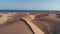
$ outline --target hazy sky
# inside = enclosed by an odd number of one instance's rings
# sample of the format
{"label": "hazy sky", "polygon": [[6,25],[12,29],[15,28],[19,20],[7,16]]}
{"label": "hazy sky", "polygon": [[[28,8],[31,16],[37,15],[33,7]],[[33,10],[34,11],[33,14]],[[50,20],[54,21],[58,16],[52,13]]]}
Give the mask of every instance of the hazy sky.
{"label": "hazy sky", "polygon": [[0,9],[12,9],[25,10],[60,10],[60,0],[0,0]]}

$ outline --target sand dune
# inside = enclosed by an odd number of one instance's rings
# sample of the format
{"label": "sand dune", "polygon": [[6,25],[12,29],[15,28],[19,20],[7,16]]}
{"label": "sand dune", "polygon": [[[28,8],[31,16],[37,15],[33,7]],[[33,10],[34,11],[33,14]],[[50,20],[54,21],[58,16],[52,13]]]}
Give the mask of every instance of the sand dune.
{"label": "sand dune", "polygon": [[[24,21],[20,20],[20,18],[27,18],[28,20],[29,21],[35,25],[36,28],[37,26],[37,28],[36,31],[37,29],[40,30],[46,34],[60,34],[60,26],[59,28],[60,24],[60,15],[57,11],[57,13],[53,12],[49,13],[50,12],[26,12],[28,13],[24,12],[19,12],[21,13],[17,12],[15,13],[0,13],[0,15],[1,15],[4,17],[0,17],[0,34],[33,34],[33,33],[30,29],[28,25],[26,25]],[[42,34],[40,32],[38,33],[35,31],[33,27],[32,27],[35,33],[38,34]],[[30,24],[31,26],[33,25],[31,24]],[[32,17],[32,18],[31,19],[31,17]]]}
{"label": "sand dune", "polygon": [[60,19],[57,18],[56,15],[50,14],[47,15],[49,16],[41,16],[43,17],[39,16],[36,16],[36,17],[33,22],[33,23],[39,27],[40,29],[41,27],[41,30],[45,32],[47,34],[59,34],[60,28],[59,30],[60,26],[59,28],[60,24]]}

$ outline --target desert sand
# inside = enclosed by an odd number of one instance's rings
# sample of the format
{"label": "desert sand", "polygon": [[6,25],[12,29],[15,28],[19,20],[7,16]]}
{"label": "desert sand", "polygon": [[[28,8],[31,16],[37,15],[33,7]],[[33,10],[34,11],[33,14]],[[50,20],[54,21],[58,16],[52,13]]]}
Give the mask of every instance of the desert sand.
{"label": "desert sand", "polygon": [[[60,27],[59,26],[60,26],[60,13],[59,12],[13,12],[13,13],[0,13],[0,15],[2,15],[2,17],[0,17],[0,34],[60,34]],[[23,20],[19,20],[23,18],[26,18],[27,20],[25,20],[29,24],[29,26]],[[32,16],[32,15],[34,15]],[[29,26],[31,26],[29,27]],[[32,27],[30,28],[30,27]],[[39,31],[37,32],[37,31]],[[31,24],[32,23],[32,24]],[[34,24],[34,25],[33,24]]]}

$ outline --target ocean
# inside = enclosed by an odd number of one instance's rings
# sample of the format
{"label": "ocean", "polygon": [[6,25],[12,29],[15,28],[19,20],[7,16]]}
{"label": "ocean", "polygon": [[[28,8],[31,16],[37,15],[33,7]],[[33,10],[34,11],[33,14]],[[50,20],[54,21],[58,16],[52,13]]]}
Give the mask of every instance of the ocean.
{"label": "ocean", "polygon": [[52,10],[0,10],[0,12],[58,12],[60,11]]}

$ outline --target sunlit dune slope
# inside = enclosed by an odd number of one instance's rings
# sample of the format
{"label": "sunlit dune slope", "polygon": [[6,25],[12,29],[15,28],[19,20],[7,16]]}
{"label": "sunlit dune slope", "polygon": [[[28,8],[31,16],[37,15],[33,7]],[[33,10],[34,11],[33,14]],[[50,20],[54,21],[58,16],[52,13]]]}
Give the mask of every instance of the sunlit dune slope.
{"label": "sunlit dune slope", "polygon": [[16,13],[11,13],[5,14],[1,13],[0,16],[1,16],[0,19],[0,24],[2,24],[8,20],[13,18],[15,14]]}

